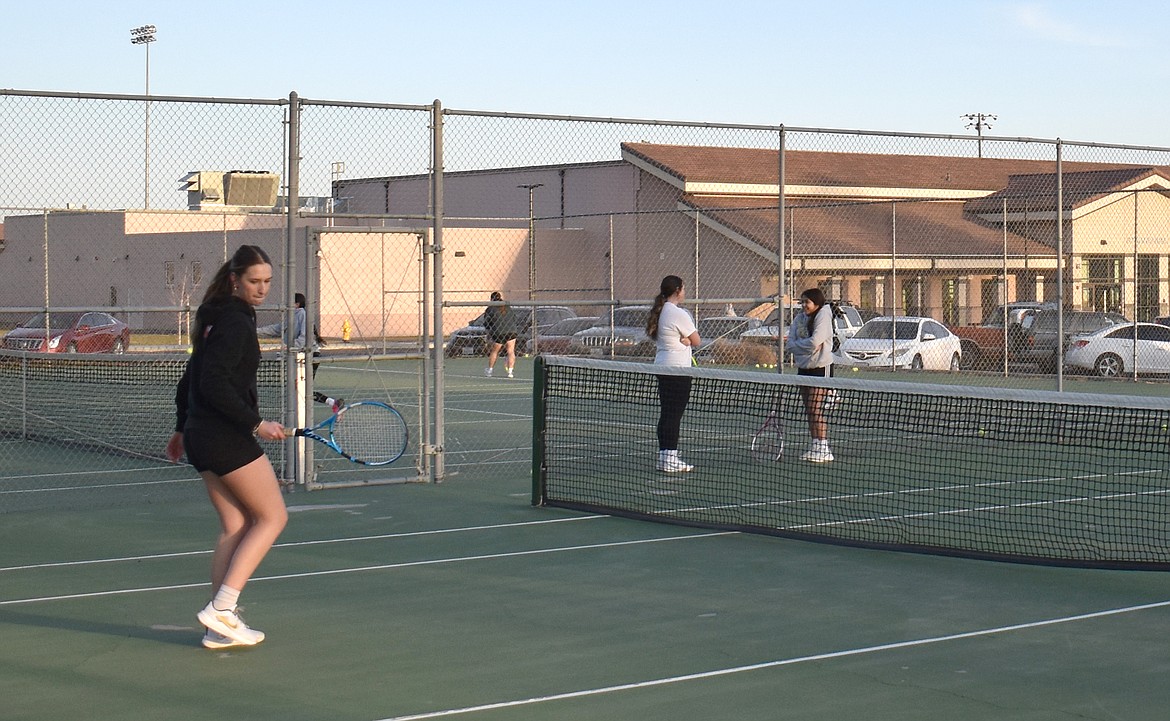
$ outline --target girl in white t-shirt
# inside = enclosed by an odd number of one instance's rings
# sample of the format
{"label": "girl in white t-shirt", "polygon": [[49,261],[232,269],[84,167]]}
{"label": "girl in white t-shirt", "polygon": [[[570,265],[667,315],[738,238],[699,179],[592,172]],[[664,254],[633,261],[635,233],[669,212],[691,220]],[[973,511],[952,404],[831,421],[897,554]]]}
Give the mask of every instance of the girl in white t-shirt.
{"label": "girl in white t-shirt", "polygon": [[[689,313],[678,305],[685,299],[684,283],[678,276],[668,275],[661,281],[660,292],[654,302],[647,325],[647,333],[657,344],[655,365],[689,367],[691,363],[691,349],[700,343],[700,338],[693,320]],[[657,429],[659,448],[656,470],[668,473],[687,472],[694,468],[679,458],[678,445],[682,416],[689,400],[691,381],[690,376],[658,375],[658,387],[661,409]]]}

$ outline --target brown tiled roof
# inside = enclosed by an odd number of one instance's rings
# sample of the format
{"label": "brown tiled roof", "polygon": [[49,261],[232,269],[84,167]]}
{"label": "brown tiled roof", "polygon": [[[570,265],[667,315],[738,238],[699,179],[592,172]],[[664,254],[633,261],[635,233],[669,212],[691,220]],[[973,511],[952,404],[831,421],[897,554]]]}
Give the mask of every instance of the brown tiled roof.
{"label": "brown tiled roof", "polygon": [[[1119,192],[1147,178],[1156,177],[1162,181],[1154,183],[1170,191],[1170,172],[1164,168],[1131,166],[1119,169],[1063,173],[1062,196],[1064,209],[1069,210],[1092,202],[1113,193]],[[1027,209],[1039,211],[1050,210],[1054,206],[1057,190],[1055,173],[1016,175],[1010,177],[1006,187],[983,198],[967,202],[967,211],[975,213],[991,213],[1000,212],[1006,203],[1008,212],[1017,212]]]}
{"label": "brown tiled roof", "polygon": [[[1055,160],[1026,160],[940,156],[896,155],[789,150],[785,154],[785,185],[839,186],[843,187],[984,190],[990,193],[1005,188],[1012,175],[1055,173]],[[778,150],[765,149],[667,145],[640,143],[622,143],[623,153],[634,156],[685,183],[778,184]],[[1067,172],[1113,169],[1131,169],[1137,166],[1112,163],[1063,162],[1062,167]]]}
{"label": "brown tiled roof", "polygon": [[[1003,254],[1005,240],[1003,230],[978,223],[963,215],[964,203],[953,201],[902,202],[896,203],[896,212],[891,202],[827,202],[790,205],[786,214],[789,238],[788,251],[797,256],[833,257],[838,256],[890,256],[894,251],[900,257],[998,257]],[[683,195],[680,202],[766,248],[775,249],[778,229],[777,207],[751,198]],[[1009,232],[1006,239],[1008,256],[1055,256],[1051,248]],[[896,252],[892,244],[895,211],[896,215]]]}

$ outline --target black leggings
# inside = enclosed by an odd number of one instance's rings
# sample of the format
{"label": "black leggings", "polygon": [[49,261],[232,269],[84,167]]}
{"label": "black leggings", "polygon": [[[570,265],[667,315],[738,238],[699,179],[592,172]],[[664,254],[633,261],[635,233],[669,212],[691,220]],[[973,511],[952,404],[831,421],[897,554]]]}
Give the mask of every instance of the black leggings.
{"label": "black leggings", "polygon": [[673,376],[659,375],[658,380],[658,392],[661,405],[660,415],[657,427],[657,435],[660,450],[678,450],[681,420],[689,400],[692,378],[685,376]]}

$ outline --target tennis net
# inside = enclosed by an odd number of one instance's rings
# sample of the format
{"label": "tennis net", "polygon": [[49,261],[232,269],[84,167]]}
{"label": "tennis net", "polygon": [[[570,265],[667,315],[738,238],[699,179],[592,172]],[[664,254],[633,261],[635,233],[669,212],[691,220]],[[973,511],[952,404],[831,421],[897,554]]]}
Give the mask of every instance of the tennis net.
{"label": "tennis net", "polygon": [[[125,472],[152,469],[151,477],[157,480],[161,469],[185,479],[198,478],[187,468],[177,468],[164,458],[164,448],[175,427],[175,389],[189,358],[187,354],[54,355],[0,352],[0,493],[0,512],[16,507],[15,497],[38,495],[60,499],[62,489],[82,492],[132,480]],[[257,373],[261,410],[269,417],[282,418],[284,403],[284,366],[278,358],[264,358]]]}
{"label": "tennis net", "polygon": [[[1170,406],[1165,399],[998,389],[839,378],[827,379],[704,368],[666,369],[645,364],[543,356],[538,365],[534,394],[533,503],[675,523],[872,547],[1014,561],[1100,567],[1170,569]],[[671,475],[657,471],[658,373],[692,377],[690,399],[682,421],[680,454],[695,470]],[[811,442],[801,390],[818,384],[832,389],[827,418],[833,462],[811,463],[799,459]],[[753,441],[762,430],[784,440],[782,453],[752,453]]]}

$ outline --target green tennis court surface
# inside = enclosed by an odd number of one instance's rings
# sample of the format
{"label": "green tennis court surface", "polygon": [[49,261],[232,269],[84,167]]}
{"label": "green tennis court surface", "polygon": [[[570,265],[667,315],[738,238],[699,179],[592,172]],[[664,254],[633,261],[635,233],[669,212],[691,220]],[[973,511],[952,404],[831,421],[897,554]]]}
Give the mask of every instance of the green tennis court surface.
{"label": "green tennis court surface", "polygon": [[191,476],[165,497],[0,514],[0,718],[25,720],[104,719],[623,719],[687,721],[702,719],[1159,719],[1170,701],[1163,639],[1170,630],[1170,588],[1163,573],[1044,567],[861,549],[530,506],[530,461],[519,449],[531,439],[531,365],[522,364],[518,380],[482,379],[480,364],[449,364],[448,440],[451,477],[441,485],[403,485],[289,494],[290,526],[244,593],[245,617],[269,636],[258,648],[221,652],[202,650],[195,614],[207,599],[206,576],[216,519]]}

